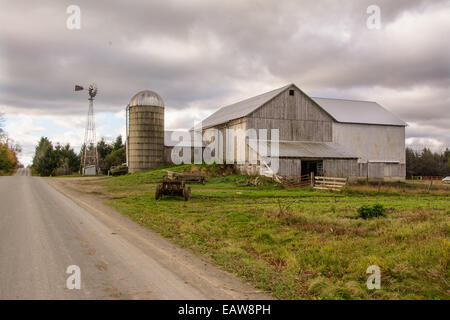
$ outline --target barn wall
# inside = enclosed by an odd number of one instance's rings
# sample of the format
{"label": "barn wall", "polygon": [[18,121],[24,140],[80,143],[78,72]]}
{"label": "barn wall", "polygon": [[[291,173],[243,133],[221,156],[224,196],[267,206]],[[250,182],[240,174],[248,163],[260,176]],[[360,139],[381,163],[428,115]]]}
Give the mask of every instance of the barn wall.
{"label": "barn wall", "polygon": [[[356,159],[324,159],[323,164],[324,176],[333,177],[339,177],[348,178],[352,180],[362,179],[372,181],[403,181],[405,177],[406,168],[405,164],[387,163],[358,163]],[[301,159],[297,158],[280,158],[280,169],[278,175],[286,177],[298,177],[306,173],[301,173]],[[240,165],[242,166],[237,166],[241,173],[245,174],[254,175],[259,174],[260,165]]]}
{"label": "barn wall", "polygon": [[358,124],[347,124],[333,122],[333,141],[347,147],[347,149],[360,157],[360,162],[375,161],[385,162],[396,161],[402,164],[405,164],[405,128],[398,126],[372,125]]}
{"label": "barn wall", "polygon": [[[222,134],[223,140],[223,144],[218,149],[222,149],[224,158],[223,161],[225,162],[227,161],[226,154],[226,150],[228,141],[227,140],[226,131],[227,129],[232,130],[242,130],[241,133],[242,131],[245,135],[245,131],[247,127],[247,122],[245,117],[239,119],[233,120],[225,124],[223,124],[210,128],[211,129],[216,129]],[[237,140],[235,139],[234,151],[234,155],[233,160],[236,161],[237,151]],[[206,145],[207,145],[213,141],[205,141]],[[245,137],[240,140],[244,141],[244,145],[245,143]],[[206,128],[203,132],[203,134],[206,130]]]}
{"label": "barn wall", "polygon": [[279,161],[279,170],[278,175],[286,177],[298,177],[302,175],[301,170],[301,159],[295,158],[280,158]]}
{"label": "barn wall", "polygon": [[323,159],[323,168],[324,176],[333,177],[341,177],[346,178],[348,177],[356,179],[359,175],[359,167],[357,159]]}
{"label": "barn wall", "polygon": [[289,96],[289,88],[260,108],[256,110],[247,117],[247,128],[262,129],[280,129],[280,140],[293,141],[332,141],[332,118],[297,88],[291,87],[295,91],[294,96]]}
{"label": "barn wall", "polygon": [[[297,177],[301,176],[301,159],[297,158],[279,158],[279,170],[276,174],[280,176],[287,177]],[[261,165],[253,165],[245,164],[247,165],[242,165],[236,166],[242,174],[254,175],[258,175],[260,171]]]}
{"label": "barn wall", "polygon": [[360,179],[366,179],[376,181],[380,180],[387,181],[401,181],[405,180],[406,172],[406,164],[396,163],[370,162],[368,163],[359,163]]}
{"label": "barn wall", "polygon": [[404,180],[406,175],[405,156],[405,128],[398,126],[375,125],[359,124],[347,124],[333,122],[333,141],[344,146],[353,153],[359,156],[359,178],[374,180],[395,181]]}
{"label": "barn wall", "polygon": [[[241,118],[229,122],[227,128],[231,130],[240,130],[241,137],[238,139],[236,136],[234,139],[234,153],[233,162],[237,162],[237,149],[239,141],[242,141],[244,144],[244,149],[246,149],[245,137],[245,133],[247,126],[246,118]],[[224,136],[224,157],[226,162],[226,147],[227,143],[233,143],[228,141],[227,142],[227,138],[225,132],[223,132]]]}
{"label": "barn wall", "polygon": [[[324,176],[333,177],[341,177],[345,178],[349,177],[353,180],[357,179],[359,175],[359,166],[356,159],[323,159],[323,164]],[[301,158],[279,158],[279,171],[277,174],[284,177],[298,177],[307,173],[301,173]],[[244,166],[246,165],[238,167],[242,173],[249,174],[257,174],[260,166]]]}

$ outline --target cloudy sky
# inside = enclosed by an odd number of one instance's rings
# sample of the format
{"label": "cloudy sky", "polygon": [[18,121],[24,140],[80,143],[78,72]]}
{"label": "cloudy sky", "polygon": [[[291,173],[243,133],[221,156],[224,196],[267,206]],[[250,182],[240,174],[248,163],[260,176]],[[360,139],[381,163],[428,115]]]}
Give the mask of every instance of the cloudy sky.
{"label": "cloudy sky", "polygon": [[[70,143],[78,149],[83,139],[87,104],[86,92],[73,92],[74,84],[87,85],[93,81],[100,87],[96,105],[97,136],[112,139],[125,131],[124,107],[137,91],[148,89],[158,92],[166,103],[166,129],[188,128],[221,106],[292,83],[313,96],[369,100],[376,101],[407,122],[407,143],[414,146],[429,146],[438,150],[450,144],[450,0],[340,0],[271,0],[254,1],[236,0],[92,1],[70,0],[40,1],[0,0],[0,111],[4,114],[6,132],[23,146],[22,162],[30,163],[36,143],[41,136],[48,136],[53,142]],[[77,5],[81,10],[81,29],[67,29],[67,7]],[[381,29],[367,28],[367,9],[371,4],[380,7]]]}

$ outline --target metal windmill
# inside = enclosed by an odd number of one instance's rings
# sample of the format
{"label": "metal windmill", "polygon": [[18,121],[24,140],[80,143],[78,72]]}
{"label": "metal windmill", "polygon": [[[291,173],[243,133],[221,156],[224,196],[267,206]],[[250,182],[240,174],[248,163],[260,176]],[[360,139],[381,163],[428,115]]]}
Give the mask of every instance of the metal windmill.
{"label": "metal windmill", "polygon": [[[89,97],[89,106],[85,131],[84,143],[82,147],[82,157],[80,167],[80,173],[84,175],[93,175],[97,174],[98,170],[98,156],[96,142],[95,118],[94,115],[94,104],[93,106],[94,98],[97,93],[97,88],[95,84],[91,84],[88,89]],[[75,85],[75,91],[79,91],[84,90],[83,86]]]}

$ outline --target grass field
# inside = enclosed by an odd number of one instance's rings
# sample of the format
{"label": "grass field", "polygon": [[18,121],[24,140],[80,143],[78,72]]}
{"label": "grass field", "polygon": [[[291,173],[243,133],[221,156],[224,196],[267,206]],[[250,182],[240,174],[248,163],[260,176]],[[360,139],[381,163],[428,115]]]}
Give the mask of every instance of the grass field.
{"label": "grass field", "polygon": [[[428,192],[404,184],[384,186],[353,186],[340,193],[325,192],[308,189],[286,189],[268,182],[256,187],[252,186],[248,177],[236,175],[208,178],[206,185],[192,185],[192,199],[186,202],[176,197],[155,201],[154,196],[156,182],[165,174],[164,170],[153,170],[144,172],[96,181],[83,181],[79,183],[92,184],[111,199],[111,204],[122,213],[177,243],[211,259],[216,265],[245,279],[256,287],[278,298],[285,299],[450,299],[449,257],[450,251],[450,191],[444,187]],[[386,217],[365,220],[358,217],[357,209],[364,204],[382,204],[387,210]],[[371,264],[381,267],[381,290],[368,290],[366,286],[366,270]],[[174,171],[186,170],[188,165],[169,168]]]}

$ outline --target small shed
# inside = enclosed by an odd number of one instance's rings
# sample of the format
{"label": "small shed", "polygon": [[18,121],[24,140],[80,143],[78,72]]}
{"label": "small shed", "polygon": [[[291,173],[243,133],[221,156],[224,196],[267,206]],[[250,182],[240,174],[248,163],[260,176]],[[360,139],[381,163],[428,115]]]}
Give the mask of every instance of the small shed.
{"label": "small shed", "polygon": [[89,165],[84,168],[84,175],[86,175],[95,176],[97,173],[96,166],[94,165]]}

